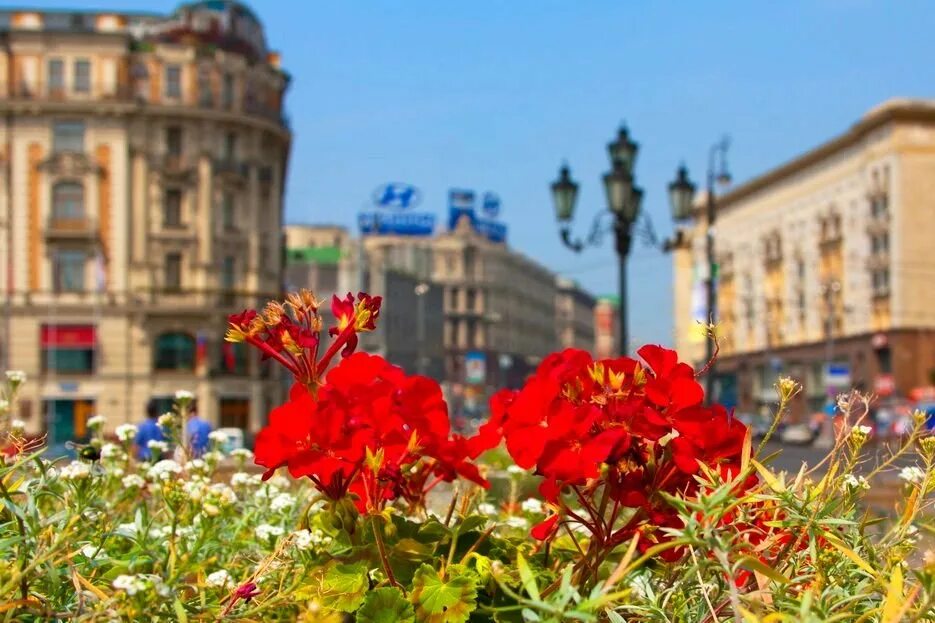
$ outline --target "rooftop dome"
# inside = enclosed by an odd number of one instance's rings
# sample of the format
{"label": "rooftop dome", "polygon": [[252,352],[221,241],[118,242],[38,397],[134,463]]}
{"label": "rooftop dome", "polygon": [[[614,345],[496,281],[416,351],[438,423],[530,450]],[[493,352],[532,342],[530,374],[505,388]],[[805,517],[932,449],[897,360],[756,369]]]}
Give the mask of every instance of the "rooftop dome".
{"label": "rooftop dome", "polygon": [[159,40],[195,42],[242,54],[254,60],[266,57],[267,49],[262,25],[254,12],[244,4],[231,0],[201,0],[180,5],[159,29],[155,34]]}

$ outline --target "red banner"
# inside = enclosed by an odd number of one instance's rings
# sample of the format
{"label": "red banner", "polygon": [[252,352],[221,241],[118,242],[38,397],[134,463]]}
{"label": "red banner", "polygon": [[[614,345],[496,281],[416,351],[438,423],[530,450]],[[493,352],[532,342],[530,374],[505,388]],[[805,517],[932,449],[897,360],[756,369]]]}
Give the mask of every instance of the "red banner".
{"label": "red banner", "polygon": [[94,348],[96,344],[96,327],[92,325],[42,325],[40,339],[42,347],[73,348]]}

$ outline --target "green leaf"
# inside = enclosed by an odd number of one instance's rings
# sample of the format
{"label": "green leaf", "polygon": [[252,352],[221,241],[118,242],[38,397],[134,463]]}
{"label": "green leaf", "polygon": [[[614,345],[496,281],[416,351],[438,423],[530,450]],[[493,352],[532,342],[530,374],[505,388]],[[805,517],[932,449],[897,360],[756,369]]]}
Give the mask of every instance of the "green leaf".
{"label": "green leaf", "polygon": [[394,587],[384,587],[373,590],[367,594],[360,608],[356,613],[356,623],[415,623],[414,610],[412,604],[406,600],[401,591]]}
{"label": "green leaf", "polygon": [[186,612],[183,605],[177,597],[173,605],[174,609],[177,619],[180,623],[188,623],[187,613]]}
{"label": "green leaf", "polygon": [[521,553],[517,553],[517,566],[523,586],[529,596],[536,601],[540,600],[540,595],[535,578],[526,560]]}
{"label": "green leaf", "polygon": [[755,571],[776,582],[783,584],[790,582],[789,578],[773,568],[764,563],[760,560],[749,556],[745,556],[738,561],[739,565],[751,571]]}
{"label": "green leaf", "polygon": [[449,529],[436,519],[433,518],[425,522],[419,529],[417,533],[417,539],[424,543],[436,543],[442,540],[450,534]]}
{"label": "green leaf", "polygon": [[329,608],[346,612],[352,612],[359,608],[363,601],[369,587],[366,565],[362,562],[350,564],[334,564],[328,565],[319,580],[319,596],[323,605]]}
{"label": "green leaf", "polygon": [[413,588],[410,598],[415,607],[416,619],[421,623],[465,623],[476,606],[476,589],[473,581],[469,576],[450,573],[444,581],[431,566],[423,563],[416,572],[413,578]]}
{"label": "green leaf", "polygon": [[460,521],[456,527],[457,533],[460,535],[468,533],[468,532],[480,530],[484,527],[488,520],[487,516],[477,515],[471,515]]}

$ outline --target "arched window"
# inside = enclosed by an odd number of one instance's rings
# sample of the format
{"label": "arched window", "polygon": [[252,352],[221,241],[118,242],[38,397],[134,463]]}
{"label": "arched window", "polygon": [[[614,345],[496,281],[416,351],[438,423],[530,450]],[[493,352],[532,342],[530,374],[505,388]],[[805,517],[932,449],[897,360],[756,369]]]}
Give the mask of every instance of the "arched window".
{"label": "arched window", "polygon": [[194,370],[196,360],[196,339],[187,333],[173,332],[160,334],[156,339],[154,347],[154,369],[159,370]]}
{"label": "arched window", "polygon": [[78,220],[83,219],[85,215],[84,204],[84,191],[82,183],[71,181],[65,181],[54,184],[52,191],[52,213],[53,219],[60,220]]}

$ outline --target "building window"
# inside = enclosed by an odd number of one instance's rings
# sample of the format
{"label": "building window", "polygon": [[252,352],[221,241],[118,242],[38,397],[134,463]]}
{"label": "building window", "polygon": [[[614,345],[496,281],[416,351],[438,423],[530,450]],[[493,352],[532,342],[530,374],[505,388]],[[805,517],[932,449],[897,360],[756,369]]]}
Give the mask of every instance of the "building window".
{"label": "building window", "polygon": [[[219,423],[221,428],[238,428],[242,430],[247,430],[249,422],[250,402],[247,398],[221,398],[219,402]],[[237,344],[237,346],[243,346],[243,344]]]}
{"label": "building window", "polygon": [[223,260],[221,274],[221,288],[225,291],[230,291],[234,289],[236,276],[235,258],[232,256],[225,256]]}
{"label": "building window", "polygon": [[176,64],[170,64],[165,67],[165,97],[173,99],[179,99],[181,96],[181,67]]}
{"label": "building window", "polygon": [[222,226],[226,229],[230,230],[236,228],[236,207],[234,195],[231,191],[224,191],[222,194],[222,200],[221,204],[222,212]]}
{"label": "building window", "polygon": [[182,191],[173,187],[172,189],[166,189],[164,197],[164,227],[180,227],[182,224],[181,213]]}
{"label": "building window", "polygon": [[154,370],[191,370],[195,369],[196,351],[196,342],[194,337],[186,333],[177,332],[160,334],[156,339],[154,347]]}
{"label": "building window", "polygon": [[75,93],[90,93],[91,89],[91,64],[89,60],[85,59],[77,59],[74,63],[73,89]]}
{"label": "building window", "polygon": [[208,108],[213,107],[213,96],[211,84],[211,74],[210,67],[203,65],[198,68],[198,72],[197,76],[199,104],[201,107]]}
{"label": "building window", "polygon": [[881,253],[889,252],[889,237],[887,233],[882,233],[882,234],[871,237],[871,249],[873,254]]}
{"label": "building window", "polygon": [[226,109],[230,109],[233,107],[234,97],[234,78],[232,74],[226,73],[223,78],[222,99],[222,106]]}
{"label": "building window", "polygon": [[177,252],[167,253],[165,260],[165,275],[164,286],[167,290],[174,291],[178,291],[181,287],[182,254]]}
{"label": "building window", "polygon": [[888,212],[888,196],[885,194],[879,194],[870,199],[870,208],[872,217],[877,218],[881,218],[886,216]]}
{"label": "building window", "polygon": [[224,373],[240,375],[246,375],[248,372],[248,349],[246,343],[234,343],[222,341],[222,354],[221,369]]}
{"label": "building window", "polygon": [[472,312],[477,310],[475,309],[476,303],[476,291],[472,288],[468,288],[466,291],[466,311]]}
{"label": "building window", "polygon": [[232,132],[225,133],[224,148],[224,159],[228,162],[234,161],[236,154],[237,139],[236,134]]}
{"label": "building window", "polygon": [[96,328],[92,325],[42,325],[40,341],[41,345],[43,369],[47,372],[55,372],[69,374],[89,374],[94,372],[96,335]]}
{"label": "building window", "polygon": [[88,255],[83,251],[62,249],[54,252],[52,256],[53,282],[54,289],[57,293],[68,292],[80,292],[84,291],[85,266]]}
{"label": "building window", "polygon": [[889,292],[890,281],[889,270],[879,270],[872,273],[872,285],[874,296],[886,296]]}
{"label": "building window", "polygon": [[48,80],[47,85],[49,94],[55,96],[62,96],[65,87],[64,70],[64,63],[62,59],[50,59],[48,63]]}
{"label": "building window", "polygon": [[52,220],[78,221],[84,218],[84,198],[83,185],[77,182],[67,181],[69,182],[59,182],[54,185],[52,191]]}
{"label": "building window", "polygon": [[166,150],[168,155],[173,156],[181,156],[182,152],[182,128],[178,126],[170,126],[166,128]]}
{"label": "building window", "polygon": [[85,127],[83,122],[70,120],[68,121],[58,121],[53,123],[53,151],[59,153],[68,151],[75,152],[83,152],[84,148],[84,141]]}

